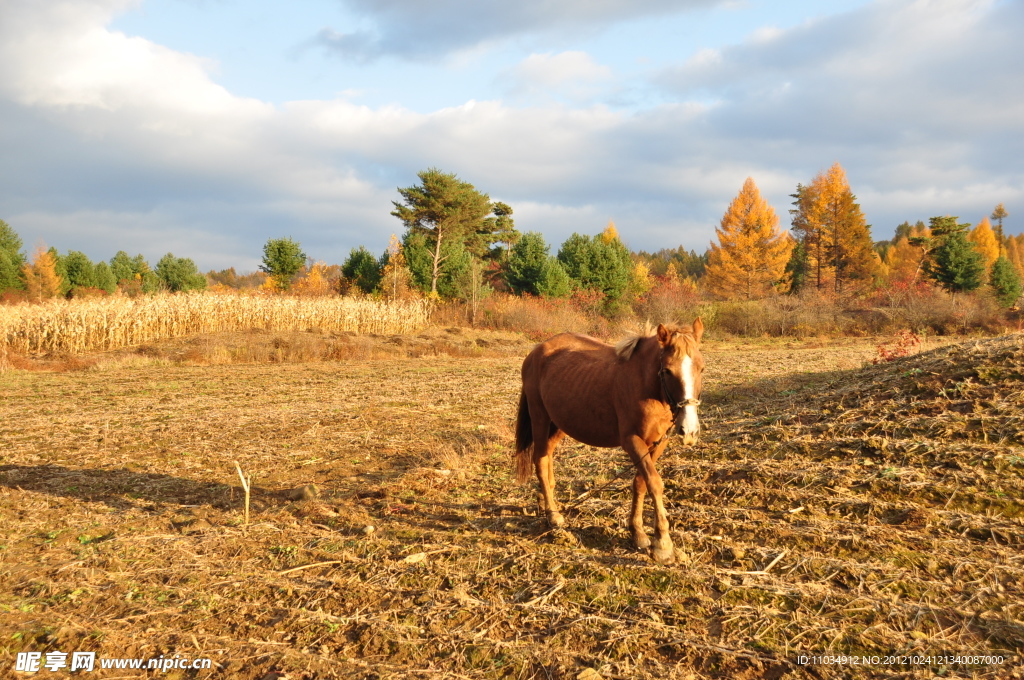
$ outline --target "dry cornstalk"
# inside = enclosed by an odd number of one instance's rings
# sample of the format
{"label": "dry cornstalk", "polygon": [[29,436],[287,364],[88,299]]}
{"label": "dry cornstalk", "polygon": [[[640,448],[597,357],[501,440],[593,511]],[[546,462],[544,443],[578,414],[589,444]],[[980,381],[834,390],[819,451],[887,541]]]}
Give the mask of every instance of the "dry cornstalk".
{"label": "dry cornstalk", "polygon": [[234,463],[244,491],[245,496],[244,503],[244,525],[247,526],[249,522],[250,506],[250,479],[245,476],[237,460]]}

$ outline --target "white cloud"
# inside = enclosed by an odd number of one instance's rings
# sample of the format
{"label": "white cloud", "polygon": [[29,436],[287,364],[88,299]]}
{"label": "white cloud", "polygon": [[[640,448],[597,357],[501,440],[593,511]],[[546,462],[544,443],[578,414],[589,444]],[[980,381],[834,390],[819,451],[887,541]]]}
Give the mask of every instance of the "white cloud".
{"label": "white cloud", "polygon": [[512,69],[502,75],[501,80],[507,82],[507,91],[515,98],[531,99],[535,98],[575,102],[587,102],[599,95],[607,94],[614,81],[614,75],[609,67],[596,63],[589,54],[581,51],[566,51],[559,53],[549,53],[531,54]]}
{"label": "white cloud", "polygon": [[636,113],[543,99],[544,93],[617,87],[614,74],[581,51],[533,54],[509,74],[535,101],[530,107],[480,100],[423,114],[398,106],[371,108],[342,99],[291,102],[279,108],[234,95],[212,81],[208,62],[105,28],[126,3],[114,0],[39,3],[17,0],[0,5],[0,211],[29,244],[41,237],[62,250],[74,248],[107,259],[119,248],[156,257],[170,250],[207,268],[256,262],[266,238],[292,234],[315,257],[337,262],[359,243],[379,251],[401,224],[389,214],[396,187],[414,184],[416,172],[432,165],[453,172],[514,207],[519,228],[543,231],[553,247],[573,231],[596,233],[612,218],[632,248],[706,247],[718,219],[747,176],[753,176],[784,222],[793,188],[837,160],[844,165],[878,238],[887,237],[896,223],[949,212],[973,220],[1002,201],[1012,214],[1024,214],[1024,178],[1019,161],[1024,151],[1024,50],[1012,27],[1024,25],[1023,4],[959,0],[883,0],[852,13],[773,33],[761,32],[742,44],[697,55],[659,77],[667,102]]}

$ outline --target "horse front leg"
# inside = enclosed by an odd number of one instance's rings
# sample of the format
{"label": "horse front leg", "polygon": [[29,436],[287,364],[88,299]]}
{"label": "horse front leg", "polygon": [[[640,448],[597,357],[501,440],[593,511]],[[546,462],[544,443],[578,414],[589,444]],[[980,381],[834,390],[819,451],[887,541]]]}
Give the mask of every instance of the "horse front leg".
{"label": "horse front leg", "polygon": [[[637,470],[633,486],[633,501],[631,510],[630,527],[634,542],[639,549],[652,548],[652,555],[657,563],[668,564],[674,561],[674,547],[670,534],[670,528],[663,498],[664,484],[654,465],[668,443],[664,441],[651,448],[640,437],[630,436],[624,447],[629,454]],[[643,503],[645,491],[650,493],[655,515],[655,528],[653,544],[647,537],[643,525]]]}
{"label": "horse front leg", "polygon": [[634,479],[632,487],[633,493],[629,524],[631,535],[635,546],[640,550],[645,550],[649,548],[651,544],[649,537],[646,534],[643,521],[643,504],[647,491],[646,483],[643,476],[638,471]]}

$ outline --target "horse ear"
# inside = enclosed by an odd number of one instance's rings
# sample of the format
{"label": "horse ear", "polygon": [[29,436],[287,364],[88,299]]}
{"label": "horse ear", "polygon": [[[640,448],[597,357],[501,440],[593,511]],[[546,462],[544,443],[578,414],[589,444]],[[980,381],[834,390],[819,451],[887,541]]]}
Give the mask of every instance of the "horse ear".
{"label": "horse ear", "polygon": [[670,331],[663,324],[659,324],[657,328],[657,336],[659,343],[663,346],[669,342],[671,335]]}
{"label": "horse ear", "polygon": [[704,329],[704,325],[701,318],[697,317],[692,324],[693,332],[695,339],[699,341],[703,335]]}

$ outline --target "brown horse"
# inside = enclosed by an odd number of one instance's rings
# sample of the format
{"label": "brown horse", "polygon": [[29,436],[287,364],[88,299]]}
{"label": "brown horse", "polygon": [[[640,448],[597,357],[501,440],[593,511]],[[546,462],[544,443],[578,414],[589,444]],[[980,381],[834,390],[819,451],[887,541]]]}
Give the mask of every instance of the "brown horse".
{"label": "brown horse", "polygon": [[550,526],[560,527],[565,524],[554,495],[553,450],[565,434],[592,447],[623,447],[636,467],[630,521],[631,536],[638,549],[647,549],[652,545],[643,528],[643,499],[649,490],[655,510],[654,560],[663,563],[672,562],[675,554],[663,501],[663,483],[654,466],[667,444],[665,437],[673,427],[683,432],[685,445],[695,443],[699,432],[698,408],[703,365],[699,344],[704,328],[700,317],[689,327],[659,325],[655,333],[633,337],[612,346],[590,337],[563,333],[540,344],[525,358],[522,370],[522,388],[516,428],[516,469],[520,483],[529,480],[532,464],[539,482],[542,503]]}

